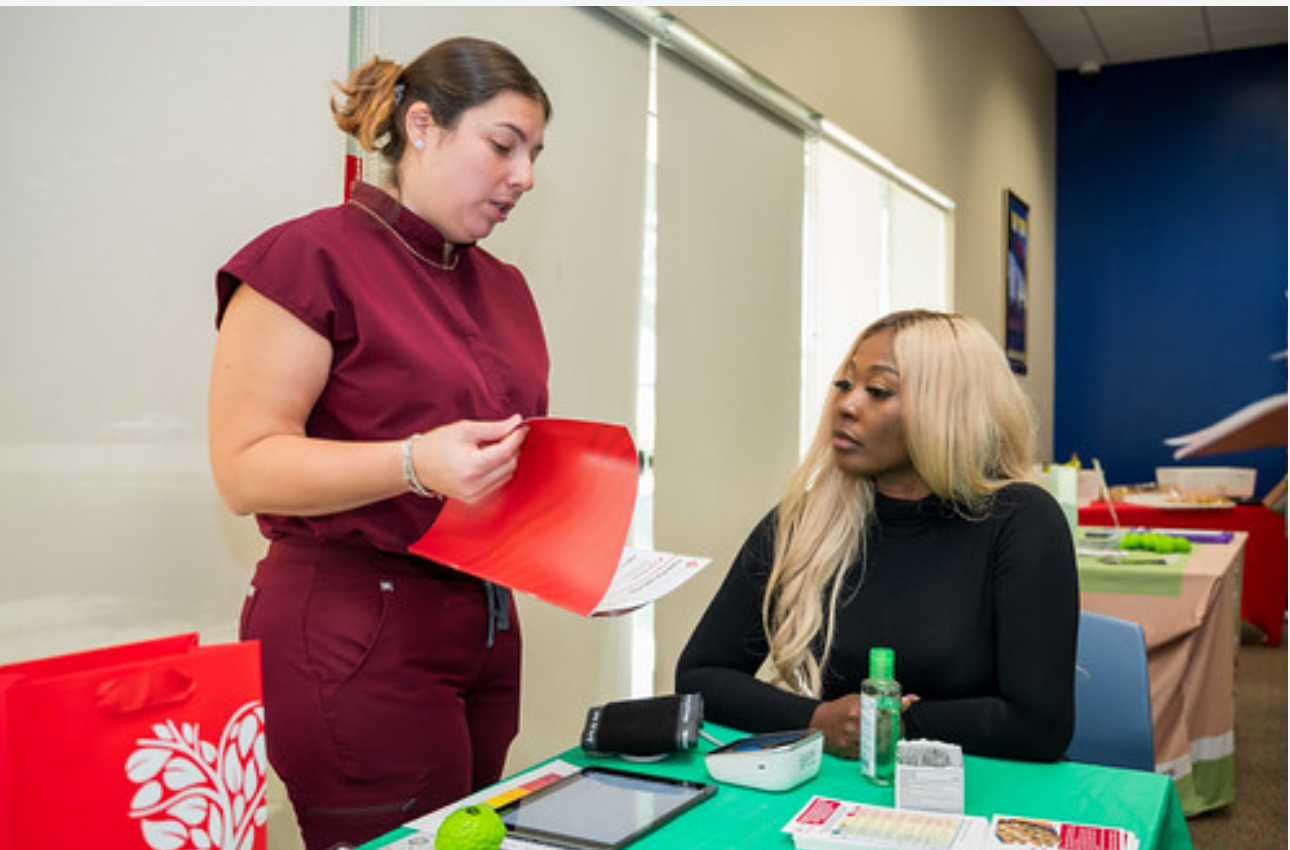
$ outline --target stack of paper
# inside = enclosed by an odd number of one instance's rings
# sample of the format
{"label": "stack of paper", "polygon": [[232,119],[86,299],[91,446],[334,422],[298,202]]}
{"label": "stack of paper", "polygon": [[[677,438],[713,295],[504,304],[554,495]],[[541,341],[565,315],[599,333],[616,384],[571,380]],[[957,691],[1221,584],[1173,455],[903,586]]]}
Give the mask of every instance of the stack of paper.
{"label": "stack of paper", "polygon": [[989,821],[982,817],[888,808],[815,796],[781,830],[791,836],[797,850],[1065,850],[1138,850],[1139,840],[1131,831],[1117,828],[997,814]]}
{"label": "stack of paper", "polygon": [[797,850],[975,850],[988,847],[988,824],[985,818],[888,808],[816,796],[781,830],[791,835]]}

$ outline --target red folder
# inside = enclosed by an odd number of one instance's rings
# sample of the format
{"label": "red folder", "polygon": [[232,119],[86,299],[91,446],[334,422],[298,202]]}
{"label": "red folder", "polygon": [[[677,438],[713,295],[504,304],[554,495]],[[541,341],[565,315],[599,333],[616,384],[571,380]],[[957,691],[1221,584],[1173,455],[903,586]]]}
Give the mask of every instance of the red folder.
{"label": "red folder", "polygon": [[449,499],[432,527],[409,549],[414,554],[531,595],[585,616],[595,612],[610,586],[623,556],[635,503],[638,477],[637,452],[629,432],[623,426],[577,420],[552,418],[527,421],[528,432],[512,481],[485,499],[472,505]]}

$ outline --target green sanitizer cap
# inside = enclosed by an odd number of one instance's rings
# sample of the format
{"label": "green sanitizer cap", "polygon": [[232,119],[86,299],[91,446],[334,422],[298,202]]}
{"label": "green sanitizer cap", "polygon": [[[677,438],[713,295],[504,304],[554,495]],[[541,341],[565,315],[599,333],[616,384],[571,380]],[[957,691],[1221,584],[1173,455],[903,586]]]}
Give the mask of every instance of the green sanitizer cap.
{"label": "green sanitizer cap", "polygon": [[870,650],[869,664],[870,678],[882,680],[894,679],[894,651],[889,648],[875,647]]}

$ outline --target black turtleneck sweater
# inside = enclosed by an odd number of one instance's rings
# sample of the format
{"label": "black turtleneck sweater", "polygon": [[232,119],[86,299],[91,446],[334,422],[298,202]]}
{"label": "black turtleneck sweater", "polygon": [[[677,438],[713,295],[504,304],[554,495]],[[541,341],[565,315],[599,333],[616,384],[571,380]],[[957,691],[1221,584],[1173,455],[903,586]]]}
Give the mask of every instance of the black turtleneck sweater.
{"label": "black turtleneck sweater", "polygon": [[[878,645],[895,649],[895,676],[905,692],[922,698],[904,713],[904,736],[959,744],[969,754],[1025,760],[1058,760],[1065,754],[1074,725],[1074,681],[1079,599],[1074,547],[1065,517],[1056,501],[1042,487],[1015,483],[998,492],[985,518],[963,519],[935,497],[911,502],[876,496],[876,522],[869,534],[866,565],[853,564],[846,573],[833,652],[823,680],[824,701],[857,692],[867,674],[869,649]],[[768,651],[760,610],[773,559],[775,516],[773,510],[752,532],[679,659],[676,676],[677,692],[703,694],[707,719],[752,733],[806,728],[819,701],[793,694],[754,678]]]}

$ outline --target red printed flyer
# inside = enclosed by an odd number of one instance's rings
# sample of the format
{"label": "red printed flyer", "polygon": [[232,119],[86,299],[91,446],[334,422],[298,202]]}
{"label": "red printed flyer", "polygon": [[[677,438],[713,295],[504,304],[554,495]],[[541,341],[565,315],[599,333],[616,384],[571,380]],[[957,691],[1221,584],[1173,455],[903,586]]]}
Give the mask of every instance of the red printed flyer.
{"label": "red printed flyer", "polygon": [[1135,850],[1140,845],[1137,837],[1130,831],[1117,828],[1011,816],[997,815],[992,819],[991,833],[998,847],[1012,848],[1016,850],[1037,850],[1049,848],[1056,850]]}

